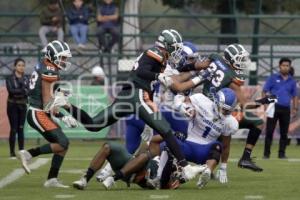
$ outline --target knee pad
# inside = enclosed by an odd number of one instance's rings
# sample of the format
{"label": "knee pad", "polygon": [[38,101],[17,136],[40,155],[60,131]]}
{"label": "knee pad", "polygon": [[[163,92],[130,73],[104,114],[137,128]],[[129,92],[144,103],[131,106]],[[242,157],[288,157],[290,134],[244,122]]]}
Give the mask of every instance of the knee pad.
{"label": "knee pad", "polygon": [[219,163],[222,151],[222,147],[221,144],[217,143],[216,143],[212,145],[208,156],[208,160],[216,160],[217,164]]}
{"label": "knee pad", "polygon": [[250,127],[249,128],[249,133],[247,139],[247,144],[255,145],[261,133],[261,130],[255,126],[254,125]]}

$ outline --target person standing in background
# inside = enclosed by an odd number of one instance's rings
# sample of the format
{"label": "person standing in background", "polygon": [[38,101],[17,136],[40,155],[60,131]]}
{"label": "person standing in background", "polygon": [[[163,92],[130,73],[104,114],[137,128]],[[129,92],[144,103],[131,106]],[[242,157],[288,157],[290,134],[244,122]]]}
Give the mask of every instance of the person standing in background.
{"label": "person standing in background", "polygon": [[[298,109],[297,87],[295,79],[290,75],[291,60],[288,58],[281,58],[279,62],[279,73],[275,73],[268,78],[263,88],[263,97],[268,93],[277,96],[278,101],[275,105],[275,109],[273,115],[273,117],[269,116],[267,117],[266,132],[264,151],[264,155],[263,158],[268,159],[270,156],[270,151],[273,138],[273,133],[276,126],[278,120],[279,120],[280,130],[280,136],[279,147],[278,158],[283,159],[287,158],[285,153],[287,142],[287,135],[289,127],[290,120],[290,116],[295,117],[297,113]],[[290,105],[292,100],[292,109]]]}
{"label": "person standing in background", "polygon": [[14,62],[14,70],[11,76],[6,79],[6,87],[8,92],[7,107],[7,114],[9,119],[10,127],[9,145],[10,147],[10,156],[12,159],[16,159],[15,148],[16,135],[18,135],[18,142],[19,150],[24,150],[24,126],[27,108],[28,82],[28,78],[24,74],[25,66],[25,62],[22,58],[17,58]]}

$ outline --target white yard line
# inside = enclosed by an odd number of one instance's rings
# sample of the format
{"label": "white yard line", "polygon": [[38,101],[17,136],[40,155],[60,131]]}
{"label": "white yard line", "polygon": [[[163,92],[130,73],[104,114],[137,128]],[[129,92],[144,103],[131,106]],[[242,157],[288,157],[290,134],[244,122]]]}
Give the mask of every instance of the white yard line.
{"label": "white yard line", "polygon": [[260,195],[247,195],[246,194],[245,199],[264,199],[264,197]]}
{"label": "white yard line", "polygon": [[60,173],[77,174],[82,174],[87,170],[85,169],[63,169],[65,170],[60,170]]}
{"label": "white yard line", "polygon": [[55,195],[54,198],[62,199],[73,198],[75,197],[75,195],[67,194],[57,194],[59,195]]}
{"label": "white yard line", "polygon": [[[13,182],[22,177],[25,173],[24,169],[19,168],[17,169],[16,169],[5,177],[4,178],[0,180],[0,189]],[[29,168],[33,170],[38,168],[46,164],[49,160],[48,158],[38,158],[36,161],[29,165]]]}

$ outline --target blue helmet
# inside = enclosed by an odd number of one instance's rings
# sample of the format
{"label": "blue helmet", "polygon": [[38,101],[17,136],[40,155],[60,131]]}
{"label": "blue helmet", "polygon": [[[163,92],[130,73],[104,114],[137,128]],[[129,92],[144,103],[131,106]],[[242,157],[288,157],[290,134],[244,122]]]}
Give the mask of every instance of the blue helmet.
{"label": "blue helmet", "polygon": [[229,114],[233,111],[237,104],[237,98],[235,93],[232,89],[228,88],[223,88],[216,93],[215,98],[216,103],[218,106],[220,108],[225,109],[223,110],[228,111]]}
{"label": "blue helmet", "polygon": [[[183,49],[181,53],[182,58],[181,59],[179,63],[179,66],[181,66],[185,64],[189,64],[187,63],[192,62],[200,57],[198,51],[199,51],[195,44],[194,44],[190,42],[184,41],[183,44]],[[193,59],[192,60],[192,61],[189,60]]]}
{"label": "blue helmet", "polygon": [[196,45],[190,42],[186,41],[183,42],[183,47],[182,56],[188,58],[198,58],[199,56],[199,50],[196,46]]}

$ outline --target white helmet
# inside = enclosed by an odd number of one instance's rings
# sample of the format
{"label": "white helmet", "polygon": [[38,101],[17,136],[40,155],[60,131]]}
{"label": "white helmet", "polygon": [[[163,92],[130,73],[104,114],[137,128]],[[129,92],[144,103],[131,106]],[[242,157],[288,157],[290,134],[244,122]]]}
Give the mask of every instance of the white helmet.
{"label": "white helmet", "polygon": [[156,45],[162,48],[163,48],[169,53],[170,57],[170,61],[175,64],[179,63],[179,60],[180,62],[182,56],[181,54],[183,46],[182,42],[182,38],[180,34],[175,30],[174,29],[171,29],[167,30],[163,30],[160,34],[156,42]]}
{"label": "white helmet", "polygon": [[71,65],[71,63],[66,61],[67,59],[72,57],[72,55],[70,51],[69,45],[67,43],[57,40],[51,41],[53,42],[48,43],[44,50],[45,52],[45,58],[49,59],[51,63],[55,64],[58,68],[65,70],[69,68]]}
{"label": "white helmet", "polygon": [[240,44],[232,44],[228,46],[227,46],[224,51],[224,57],[234,68],[242,70],[243,69],[247,69],[247,68],[250,64],[251,60],[250,60],[248,51]]}

